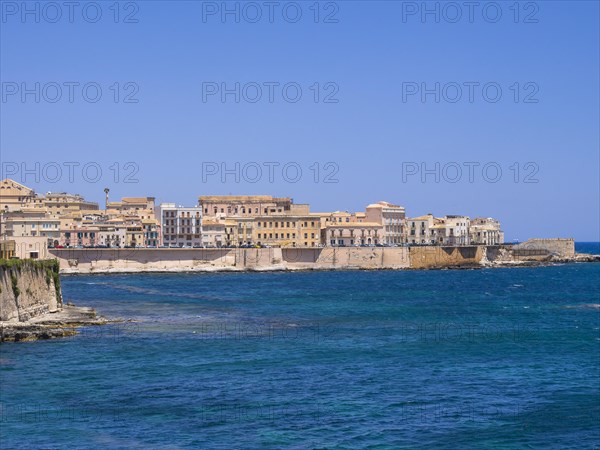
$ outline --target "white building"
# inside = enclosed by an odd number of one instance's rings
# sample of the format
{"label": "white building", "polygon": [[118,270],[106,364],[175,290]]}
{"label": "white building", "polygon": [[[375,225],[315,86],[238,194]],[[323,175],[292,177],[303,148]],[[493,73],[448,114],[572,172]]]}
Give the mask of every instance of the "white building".
{"label": "white building", "polygon": [[382,230],[381,243],[389,245],[397,245],[404,242],[405,230],[405,208],[403,207],[383,201],[367,206],[366,210],[365,221],[378,223],[382,225]]}
{"label": "white building", "polygon": [[504,243],[504,233],[501,229],[500,223],[498,220],[491,218],[474,218],[471,222],[469,232],[471,244],[477,244],[496,245]]}
{"label": "white building", "polygon": [[448,215],[444,217],[445,229],[446,229],[445,238],[445,245],[470,245],[469,232],[470,220],[468,216],[454,215]]}
{"label": "white building", "polygon": [[431,213],[426,215],[407,219],[407,231],[406,242],[409,244],[431,244],[435,243],[435,238],[432,238],[432,228],[434,225],[435,218]]}
{"label": "white building", "polygon": [[161,203],[160,208],[162,239],[163,245],[170,247],[202,247],[202,207],[189,207],[177,206],[173,203]]}

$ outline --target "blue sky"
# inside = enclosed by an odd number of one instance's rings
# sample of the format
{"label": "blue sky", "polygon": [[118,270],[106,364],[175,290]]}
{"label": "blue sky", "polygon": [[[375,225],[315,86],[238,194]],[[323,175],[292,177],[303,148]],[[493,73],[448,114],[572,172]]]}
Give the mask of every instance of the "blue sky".
{"label": "blue sky", "polygon": [[[222,2],[120,2],[118,18],[112,2],[81,2],[72,13],[60,3],[27,2],[32,13],[23,16],[22,2],[2,2],[0,74],[2,82],[0,149],[3,173],[40,191],[74,191],[101,203],[105,186],[111,188],[111,197],[153,195],[159,200],[193,205],[200,194],[268,194],[293,197],[297,203],[311,203],[313,211],[341,210],[360,211],[369,203],[385,200],[405,206],[410,217],[428,213],[499,217],[509,240],[556,236],[600,241],[599,32],[599,2],[521,2],[516,10],[513,2],[483,2],[471,13],[463,3],[427,3],[427,9],[439,8],[438,21],[433,13],[422,16],[422,2],[320,2],[316,21],[314,2],[275,2],[272,22],[265,4],[227,2],[227,8],[241,12],[221,17]],[[210,95],[209,89],[234,89],[238,82],[240,95]],[[422,99],[421,88],[433,91]],[[222,164],[229,170],[223,183]],[[103,95],[94,103],[98,86]],[[303,95],[294,103],[298,87]]]}

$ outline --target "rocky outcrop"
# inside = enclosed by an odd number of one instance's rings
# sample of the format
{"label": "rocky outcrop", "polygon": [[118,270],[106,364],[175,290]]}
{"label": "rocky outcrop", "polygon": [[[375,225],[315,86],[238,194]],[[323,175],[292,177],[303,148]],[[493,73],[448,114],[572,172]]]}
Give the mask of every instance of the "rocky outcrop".
{"label": "rocky outcrop", "polygon": [[34,260],[0,260],[0,322],[25,322],[48,313],[57,311],[62,305],[62,299],[60,287],[59,268],[58,262],[51,260],[42,261]]}
{"label": "rocky outcrop", "polygon": [[66,305],[57,312],[42,315],[24,322],[0,322],[0,342],[8,342],[31,341],[42,339],[46,339],[71,336],[77,334],[77,328],[82,326],[99,325],[103,325],[110,322],[106,319],[98,316],[93,308],[78,307],[71,305]]}
{"label": "rocky outcrop", "polygon": [[71,305],[63,306],[60,284],[58,260],[0,260],[0,342],[30,341],[40,339],[69,336],[76,334],[76,328],[85,325],[98,325],[107,323],[106,319],[97,316],[95,311],[90,308],[79,308]]}

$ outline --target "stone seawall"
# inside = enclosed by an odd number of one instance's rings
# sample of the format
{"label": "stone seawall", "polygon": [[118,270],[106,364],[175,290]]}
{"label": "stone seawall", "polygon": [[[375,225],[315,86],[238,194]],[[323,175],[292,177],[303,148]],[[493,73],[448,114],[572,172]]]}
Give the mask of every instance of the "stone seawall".
{"label": "stone seawall", "polygon": [[486,251],[486,248],[482,246],[441,247],[441,246],[415,246],[409,247],[410,267],[416,269],[479,266],[482,261]]}
{"label": "stone seawall", "polygon": [[53,249],[50,254],[58,259],[61,271],[65,273],[81,273],[182,271],[269,270],[299,270],[364,269],[397,269],[409,267],[408,248],[287,248],[211,249]]}
{"label": "stone seawall", "polygon": [[215,249],[51,249],[51,257],[58,258],[62,273],[98,273],[211,271],[282,270],[341,270],[362,269],[367,270],[390,269],[420,269],[456,267],[469,267],[531,263],[542,263],[575,258],[573,239],[536,239],[517,245],[447,247],[439,246],[385,247],[266,248],[230,249],[225,248]]}
{"label": "stone seawall", "polygon": [[516,257],[525,256],[544,256],[575,257],[575,246],[574,239],[565,239],[557,238],[555,239],[531,239],[525,242],[512,246],[513,253]]}

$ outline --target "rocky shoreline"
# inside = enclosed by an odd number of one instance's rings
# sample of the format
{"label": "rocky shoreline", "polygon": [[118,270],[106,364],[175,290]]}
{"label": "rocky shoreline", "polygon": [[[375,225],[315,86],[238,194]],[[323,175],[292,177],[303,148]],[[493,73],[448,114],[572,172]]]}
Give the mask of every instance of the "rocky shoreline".
{"label": "rocky shoreline", "polygon": [[72,336],[77,334],[77,328],[85,326],[94,326],[103,325],[120,321],[110,320],[98,315],[93,308],[85,307],[79,307],[69,304],[54,312],[50,312],[26,321],[19,322],[9,321],[0,322],[0,342],[23,342]]}

